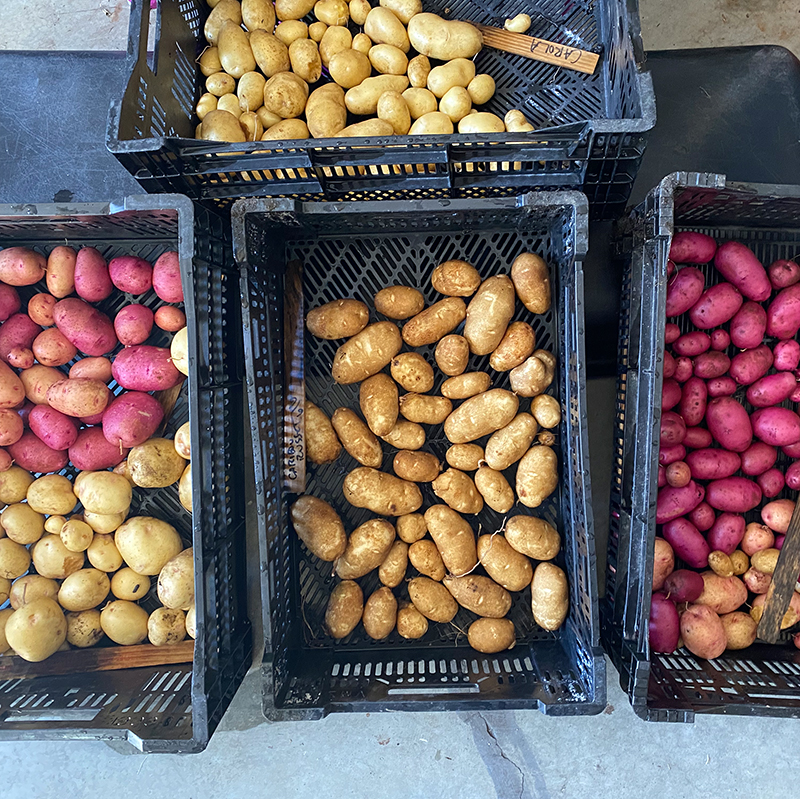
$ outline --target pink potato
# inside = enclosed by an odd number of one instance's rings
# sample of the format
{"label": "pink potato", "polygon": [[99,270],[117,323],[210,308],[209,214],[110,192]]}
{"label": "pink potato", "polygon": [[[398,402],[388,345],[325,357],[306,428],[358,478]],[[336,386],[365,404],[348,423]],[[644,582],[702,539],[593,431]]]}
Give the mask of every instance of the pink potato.
{"label": "pink potato", "polygon": [[781,446],[781,451],[786,455],[791,458],[800,459],[800,442],[789,445]]}
{"label": "pink potato", "polygon": [[663,358],[663,378],[668,379],[674,376],[676,369],[676,362],[671,353],[665,351]]}
{"label": "pink potato", "polygon": [[100,427],[90,427],[80,430],[76,441],[69,449],[69,458],[75,467],[83,471],[103,470],[115,467],[127,457],[129,450],[113,444],[107,441]]}
{"label": "pink potato", "polygon": [[84,378],[66,378],[50,386],[47,391],[47,403],[53,408],[69,416],[78,418],[102,412],[110,402],[111,395],[107,386],[102,382]]}
{"label": "pink potato", "polygon": [[787,469],[785,473],[785,485],[790,489],[794,491],[800,490],[800,461],[794,461]]}
{"label": "pink potato", "polygon": [[746,527],[745,519],[742,515],[734,513],[721,513],[715,520],[708,532],[707,537],[708,544],[712,551],[721,551],[729,555],[733,553],[742,541]]}
{"label": "pink potato", "polygon": [[713,659],[723,654],[727,645],[727,638],[723,624],[718,615],[708,606],[695,604],[689,606],[685,612],[680,616],[680,634],[687,649],[696,656],[705,659]]}
{"label": "pink potato", "polygon": [[40,293],[35,295],[29,300],[27,309],[28,315],[34,323],[43,327],[51,326],[54,324],[53,317],[53,310],[57,300],[49,294],[45,293]]}
{"label": "pink potato", "polygon": [[741,469],[744,474],[748,476],[757,476],[764,473],[774,465],[777,459],[777,452],[776,448],[762,442],[756,441],[741,454]]}
{"label": "pink potato", "polygon": [[684,334],[673,343],[672,349],[676,354],[690,357],[694,357],[706,351],[710,348],[711,340],[709,335],[702,331],[691,331]]}
{"label": "pink potato", "polygon": [[676,263],[685,263],[704,264],[710,262],[717,250],[717,245],[714,239],[708,235],[696,232],[677,232],[673,236],[669,252],[669,258]]}
{"label": "pink potato", "polygon": [[751,416],[752,428],[755,436],[765,443],[774,446],[784,446],[800,442],[800,417],[792,410],[780,407],[771,407],[755,410]]}
{"label": "pink potato", "polygon": [[681,335],[679,326],[677,324],[669,322],[665,324],[665,334],[664,338],[665,344],[670,344],[679,338],[680,334]]}
{"label": "pink potato", "polygon": [[798,368],[800,364],[800,343],[794,339],[783,340],[778,341],[773,348],[773,365],[776,370],[781,371],[792,371]]}
{"label": "pink potato", "polygon": [[653,652],[672,653],[677,647],[680,634],[680,622],[678,612],[674,602],[659,591],[652,594],[648,629],[650,646]]}
{"label": "pink potato", "polygon": [[44,278],[45,274],[46,259],[43,255],[25,247],[8,247],[0,251],[0,281],[11,286],[26,286],[35,284]]}
{"label": "pink potato", "polygon": [[36,364],[30,368],[23,371],[20,376],[27,399],[34,404],[48,404],[47,397],[47,392],[52,385],[64,379],[63,373],[52,367],[48,367],[38,364]]}
{"label": "pink potato", "polygon": [[675,361],[675,369],[673,377],[678,382],[683,383],[691,377],[693,373],[693,360],[685,356],[679,356]]}
{"label": "pink potato", "polygon": [[669,543],[663,538],[656,537],[654,544],[653,577],[653,590],[656,591],[660,590],[669,574],[674,570],[674,555],[673,550]]}
{"label": "pink potato", "polygon": [[657,496],[656,517],[656,524],[663,524],[689,513],[705,499],[705,489],[693,481],[684,487],[676,488],[667,486],[660,489]]}
{"label": "pink potato", "polygon": [[12,409],[5,408],[0,410],[0,446],[4,447],[14,443],[19,440],[24,431],[24,423],[22,419],[16,411]]}
{"label": "pink potato", "polygon": [[792,372],[783,371],[775,374],[771,374],[760,378],[749,386],[746,393],[747,401],[756,408],[764,408],[781,403],[791,395],[797,386],[797,381]]}
{"label": "pink potato", "polygon": [[710,529],[714,524],[716,517],[715,511],[705,502],[701,502],[688,516],[689,520],[697,527],[699,531],[704,532]]}
{"label": "pink potato", "polygon": [[107,263],[101,254],[94,248],[84,247],[77,254],[74,276],[75,290],[79,297],[89,302],[99,302],[110,296],[114,287],[110,277]]}
{"label": "pink potato", "polygon": [[686,455],[686,450],[683,444],[674,444],[672,445],[664,445],[660,447],[659,454],[659,464],[665,467],[675,462],[683,460]]}
{"label": "pink potato", "polygon": [[707,385],[701,378],[693,377],[684,383],[678,410],[684,421],[686,427],[699,425],[703,420],[705,416],[707,401]]}
{"label": "pink potato", "polygon": [[685,267],[677,271],[668,282],[666,298],[666,314],[667,318],[681,316],[694,305],[702,295],[705,285],[705,279],[702,272],[694,267]]}
{"label": "pink potato", "polygon": [[126,346],[141,344],[146,341],[152,331],[154,315],[151,309],[141,304],[132,304],[124,307],[118,312],[114,320],[114,326],[117,337],[122,344]]}
{"label": "pink potato", "polygon": [[179,308],[169,305],[159,307],[155,312],[154,319],[156,326],[165,331],[170,332],[176,332],[186,326],[186,317],[184,312]]}
{"label": "pink potato", "polygon": [[692,603],[696,601],[702,593],[704,589],[704,582],[702,577],[699,573],[685,569],[680,569],[672,572],[665,581],[663,588],[666,595],[676,603],[680,603],[687,602]]}
{"label": "pink potato", "polygon": [[706,501],[717,510],[739,513],[744,513],[754,508],[761,502],[762,492],[758,484],[750,479],[743,477],[734,476],[711,481],[706,487]]}
{"label": "pink potato", "polygon": [[71,294],[74,290],[74,277],[77,254],[75,250],[67,246],[58,246],[53,249],[48,256],[46,281],[48,290],[55,298],[61,299]]}
{"label": "pink potato", "polygon": [[32,345],[33,353],[38,361],[45,366],[56,367],[69,363],[77,354],[77,348],[56,328],[47,328],[38,335]]}
{"label": "pink potato", "polygon": [[181,273],[178,252],[171,251],[163,254],[157,259],[153,267],[153,287],[158,297],[166,302],[176,303],[185,301],[181,280]]}
{"label": "pink potato", "polygon": [[717,250],[714,261],[715,266],[722,276],[737,288],[743,295],[756,302],[763,302],[771,296],[772,286],[765,269],[753,252],[744,244],[734,241],[728,241],[721,245]]}
{"label": "pink potato", "polygon": [[13,464],[13,461],[11,457],[5,449],[0,449],[0,473],[4,472],[9,470]]}
{"label": "pink potato", "polygon": [[710,337],[711,341],[711,349],[718,351],[724,351],[731,345],[731,338],[728,332],[723,329],[717,329],[712,332]]}
{"label": "pink potato", "polygon": [[711,446],[713,439],[711,434],[707,429],[699,427],[688,427],[682,444],[689,449],[699,449]]}
{"label": "pink potato", "polygon": [[686,461],[690,468],[694,479],[705,480],[714,480],[731,476],[737,472],[741,465],[741,457],[735,452],[714,448],[693,450],[686,457]]}
{"label": "pink potato", "polygon": [[704,582],[704,589],[696,604],[708,606],[717,613],[730,613],[742,606],[747,600],[747,588],[741,579],[737,576],[723,577],[712,571],[706,571],[701,574]]}
{"label": "pink potato", "polygon": [[767,308],[767,334],[778,339],[793,339],[800,328],[800,284],[796,284],[780,291]]}
{"label": "pink potato", "polygon": [[58,472],[66,467],[68,460],[67,452],[52,449],[42,441],[31,431],[25,431],[20,439],[15,443],[7,447],[7,450],[17,465],[26,470],[35,473],[47,473]]}
{"label": "pink potato", "polygon": [[25,387],[20,377],[4,362],[0,361],[0,408],[15,408],[21,404],[25,398]]}
{"label": "pink potato", "polygon": [[745,451],[752,443],[753,433],[749,415],[741,404],[731,397],[718,397],[711,400],[708,404],[706,412],[706,423],[714,439],[725,449],[740,453]]}
{"label": "pink potato", "polygon": [[135,295],[140,295],[149,291],[153,284],[153,268],[149,262],[142,258],[134,256],[119,256],[111,260],[108,265],[109,276],[113,285],[121,291]]}
{"label": "pink potato", "polygon": [[664,524],[662,530],[662,535],[672,547],[676,555],[692,568],[708,568],[708,557],[711,551],[705,539],[693,524],[687,518],[676,518]]}
{"label": "pink potato", "polygon": [[19,313],[13,315],[0,326],[0,359],[8,363],[8,354],[15,348],[31,350],[33,341],[41,331],[41,327],[33,322],[27,314]]}
{"label": "pink potato", "polygon": [[731,361],[730,374],[739,385],[749,385],[765,375],[771,366],[773,359],[772,351],[767,345],[761,345],[753,349],[736,354]]}
{"label": "pink potato", "polygon": [[71,366],[69,373],[69,378],[87,378],[97,380],[106,383],[110,382],[112,378],[112,370],[111,361],[104,357],[88,357],[79,360]]}
{"label": "pink potato", "polygon": [[757,303],[750,301],[744,303],[731,320],[730,327],[730,339],[734,346],[743,349],[751,349],[761,345],[766,331],[767,317],[766,310]]}
{"label": "pink potato", "polygon": [[779,494],[788,483],[788,471],[785,479],[783,472],[776,468],[771,468],[756,477],[756,481],[761,489],[763,497],[769,499],[773,498]]}
{"label": "pink potato", "polygon": [[670,410],[680,402],[682,392],[680,384],[673,380],[669,379],[665,379],[662,384],[662,411]]}
{"label": "pink potato", "polygon": [[[800,385],[792,393],[789,398],[793,402],[800,402]],[[794,373],[797,375],[797,372]]]}
{"label": "pink potato", "polygon": [[675,262],[668,258],[667,265],[667,276],[669,279],[676,270],[676,266]]}
{"label": "pink potato", "polygon": [[768,590],[772,580],[772,576],[761,572],[751,567],[742,575],[742,579],[748,589],[755,594],[765,594]]}
{"label": "pink potato", "polygon": [[81,423],[86,426],[90,426],[97,425],[102,423],[107,409],[102,411],[88,416],[80,417]]}
{"label": "pink potato", "polygon": [[782,289],[800,282],[800,265],[794,261],[783,259],[779,259],[770,264],[767,270],[769,278],[774,289]]}
{"label": "pink potato", "polygon": [[738,388],[738,384],[730,376],[721,376],[707,380],[707,386],[708,394],[711,398],[726,396],[732,396]]}
{"label": "pink potato", "polygon": [[78,435],[78,427],[74,419],[46,405],[34,406],[30,413],[28,423],[32,432],[51,449],[59,451],[66,450],[75,443]]}
{"label": "pink potato", "polygon": [[743,297],[737,288],[729,283],[720,283],[706,289],[689,311],[689,318],[696,327],[703,330],[718,327],[727,322],[735,315],[743,303]]}
{"label": "pink potato", "polygon": [[706,379],[710,379],[723,376],[729,369],[732,362],[725,352],[712,351],[701,354],[694,359],[693,371],[695,376]]}
{"label": "pink potato", "polygon": [[[761,508],[762,520],[770,519],[763,524],[752,522],[747,525],[741,544],[741,548],[749,557],[761,550],[771,548],[774,543],[774,532],[781,532],[785,534],[793,508],[789,509],[789,513],[786,519],[784,528],[782,519],[778,518],[783,508],[775,509],[772,513],[769,506],[789,502],[793,507],[794,503],[790,500],[775,500]],[[769,523],[776,524],[774,529]]]}
{"label": "pink potato", "polygon": [[666,470],[664,466],[660,465],[659,464],[657,472],[657,484],[659,488],[660,488],[666,485]]}
{"label": "pink potato", "polygon": [[21,303],[18,292],[11,286],[0,282],[0,322],[5,322],[11,316],[19,311],[21,307]]}
{"label": "pink potato", "polygon": [[784,535],[779,535],[775,537],[774,547],[780,551],[784,543],[786,536]]}
{"label": "pink potato", "polygon": [[662,446],[667,445],[680,444],[685,436],[686,425],[680,415],[672,411],[666,411],[662,413],[661,421],[660,442]]}
{"label": "pink potato", "polygon": [[114,445],[130,448],[143,443],[154,435],[164,416],[163,408],[156,398],[149,394],[137,391],[130,391],[122,394],[114,399],[105,412],[103,419],[103,433],[107,441]]}
{"label": "pink potato", "polygon": [[124,388],[142,391],[150,391],[167,389],[179,384],[184,377],[173,364],[170,349],[146,345],[137,345],[126,348],[118,353],[112,364],[112,374],[117,383]]}
{"label": "pink potato", "polygon": [[105,314],[81,299],[69,298],[57,302],[54,311],[54,320],[57,327],[80,352],[90,356],[100,356],[112,351],[118,343],[112,322]]}
{"label": "pink potato", "polygon": [[7,362],[11,366],[18,369],[27,369],[33,366],[35,362],[34,353],[29,349],[14,347],[8,354]]}
{"label": "pink potato", "polygon": [[689,484],[692,478],[691,471],[688,465],[683,461],[675,461],[665,467],[665,472],[666,482],[669,486],[676,487],[683,487]]}

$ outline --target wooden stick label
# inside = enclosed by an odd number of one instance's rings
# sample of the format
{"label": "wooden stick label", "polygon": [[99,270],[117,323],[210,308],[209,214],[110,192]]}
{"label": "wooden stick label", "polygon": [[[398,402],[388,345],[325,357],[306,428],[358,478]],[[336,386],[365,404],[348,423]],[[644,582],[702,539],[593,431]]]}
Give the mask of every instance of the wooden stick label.
{"label": "wooden stick label", "polygon": [[302,493],[305,489],[306,474],[305,461],[306,455],[304,417],[305,394],[304,387],[304,311],[302,287],[302,266],[299,261],[290,261],[287,266],[284,295],[285,373],[284,436],[284,480],[286,489],[293,493]]}

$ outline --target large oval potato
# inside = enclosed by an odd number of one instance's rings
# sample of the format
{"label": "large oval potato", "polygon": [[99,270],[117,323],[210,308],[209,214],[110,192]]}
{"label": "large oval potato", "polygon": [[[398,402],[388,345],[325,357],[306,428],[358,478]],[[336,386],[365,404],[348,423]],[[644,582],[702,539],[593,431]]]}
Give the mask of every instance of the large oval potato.
{"label": "large oval potato", "polygon": [[470,264],[461,260],[448,260],[435,267],[431,276],[432,287],[438,292],[449,296],[467,297],[473,295],[480,285],[481,281],[478,271]]}
{"label": "large oval potato", "polygon": [[379,322],[370,325],[340,346],[335,355],[332,370],[333,379],[338,383],[347,384],[361,381],[382,370],[402,348],[401,333],[393,322]]}
{"label": "large oval potato", "polygon": [[429,114],[436,112],[438,105],[437,98],[427,88],[419,87],[406,89],[402,94],[402,96],[408,106],[411,118],[415,120],[419,119]]}
{"label": "large oval potato", "polygon": [[514,313],[515,295],[513,283],[507,275],[498,275],[489,278],[483,282],[467,308],[464,335],[470,346],[472,354],[485,355],[495,350],[502,340]]}
{"label": "large oval potato", "polygon": [[341,452],[342,447],[327,415],[314,403],[306,398],[305,403],[305,433],[306,455],[311,462],[318,465],[329,463],[335,461]]}
{"label": "large oval potato", "polygon": [[40,662],[48,658],[59,649],[66,640],[67,624],[62,610],[52,599],[41,598],[23,606],[9,615],[5,622],[4,635],[6,641],[18,656],[29,662]]}
{"label": "large oval potato", "polygon": [[443,423],[452,411],[452,402],[445,397],[414,393],[409,393],[400,397],[399,402],[400,413],[409,421],[421,424],[435,425]]}
{"label": "large oval potato", "polygon": [[310,94],[306,107],[307,126],[310,134],[313,138],[328,138],[334,136],[346,127],[347,112],[344,102],[344,90],[336,84],[324,84]]}
{"label": "large oval potato", "polygon": [[491,384],[491,379],[487,373],[483,372],[471,372],[455,376],[448,379],[442,384],[441,391],[444,396],[450,399],[466,399],[477,395],[483,393],[488,390]]}
{"label": "large oval potato", "polygon": [[409,320],[402,328],[402,338],[410,347],[419,347],[435,343],[459,325],[466,318],[466,305],[460,297],[449,297],[432,305]]}
{"label": "large oval potato", "polygon": [[466,400],[448,416],[444,423],[445,434],[451,443],[466,443],[501,429],[511,422],[517,412],[519,403],[518,399],[513,393],[503,389],[490,389],[490,390]]}
{"label": "large oval potato", "polygon": [[502,472],[495,470],[488,466],[481,466],[477,471],[474,478],[475,485],[482,496],[487,505],[497,512],[505,514],[514,506],[515,499],[514,492]]}
{"label": "large oval potato", "polygon": [[417,639],[422,637],[428,630],[428,622],[426,617],[410,602],[401,603],[397,616],[397,620],[396,624],[399,635],[406,639]]}
{"label": "large oval potato", "polygon": [[[82,568],[85,560],[83,552],[71,552],[65,546],[58,535],[47,534],[35,543],[31,549],[31,558],[38,574],[44,577],[62,580]],[[0,545],[4,544],[0,540]]]}
{"label": "large oval potato", "polygon": [[522,363],[534,352],[536,340],[535,332],[531,326],[525,322],[517,321],[510,323],[502,339],[490,357],[490,366],[497,371],[509,371]]}
{"label": "large oval potato", "polygon": [[437,344],[434,357],[441,371],[448,376],[457,376],[463,374],[468,364],[469,356],[469,344],[463,336],[456,334],[450,334],[442,338]]}
{"label": "large oval potato", "polygon": [[408,555],[413,566],[423,575],[437,581],[441,581],[447,573],[442,559],[438,549],[433,541],[425,539],[410,544]]}
{"label": "large oval potato", "polygon": [[381,564],[378,571],[380,581],[383,585],[393,588],[401,584],[405,576],[407,568],[409,545],[403,540],[395,540],[384,560]]}
{"label": "large oval potato", "polygon": [[359,401],[361,410],[371,431],[378,436],[389,434],[396,424],[399,413],[399,399],[397,385],[386,373],[378,373],[364,380],[360,387]]}
{"label": "large oval potato", "polygon": [[399,478],[412,482],[431,482],[437,478],[441,471],[441,463],[434,454],[427,452],[402,450],[395,454],[392,467]]}
{"label": "large oval potato", "polygon": [[352,632],[361,620],[364,608],[363,593],[358,584],[351,580],[344,580],[336,585],[331,594],[325,614],[325,623],[328,631],[333,638],[338,639],[344,638]]}
{"label": "large oval potato", "polygon": [[[123,559],[115,543],[114,537],[109,534],[96,533],[91,543],[85,552],[91,565],[95,568],[108,573],[116,572],[123,564]],[[117,527],[121,526],[121,520]]]}
{"label": "large oval potato", "polygon": [[[59,585],[54,579],[46,578],[37,574],[28,574],[15,580],[7,593],[3,602],[8,599],[13,609],[17,609],[32,601],[41,598],[47,598],[57,601]],[[4,595],[0,593],[0,600]]]}
{"label": "large oval potato", "polygon": [[317,43],[307,38],[300,38],[291,42],[289,46],[289,56],[293,72],[309,84],[315,83],[320,79],[322,71],[322,63]]}
{"label": "large oval potato", "polygon": [[454,510],[461,513],[476,514],[483,510],[484,502],[472,479],[466,473],[450,468],[432,482],[432,487],[435,494]]}
{"label": "large oval potato", "polygon": [[434,13],[419,13],[412,17],[408,24],[408,36],[411,44],[417,52],[438,60],[447,61],[457,58],[472,58],[482,49],[483,37],[479,30],[467,22],[445,20]]}
{"label": "large oval potato", "polygon": [[505,617],[511,607],[512,599],[510,593],[488,577],[472,574],[459,577],[447,575],[442,583],[461,606],[483,617],[500,618]]}
{"label": "large oval potato", "polygon": [[166,487],[179,481],[186,466],[185,461],[176,451],[172,440],[161,438],[152,438],[132,448],[127,458],[128,470],[132,480],[138,487],[149,488]]}
{"label": "large oval potato", "polygon": [[450,622],[458,611],[458,604],[448,590],[439,582],[423,576],[415,578],[409,581],[408,588],[410,598],[415,608],[426,618],[436,622],[445,623]]}
{"label": "large oval potato", "polygon": [[405,75],[408,67],[408,58],[404,52],[393,45],[385,44],[376,44],[370,50],[368,56],[372,65],[376,72],[382,74]]}
{"label": "large oval potato", "polygon": [[309,94],[309,86],[303,79],[291,72],[286,71],[277,73],[268,79],[264,88],[264,107],[283,119],[298,118],[304,111]]}
{"label": "large oval potato", "polygon": [[306,317],[306,326],[313,335],[319,338],[332,340],[351,337],[362,331],[367,326],[369,319],[369,309],[364,303],[353,299],[345,299],[332,301],[309,311]]}
{"label": "large oval potato", "polygon": [[484,449],[480,446],[476,444],[455,444],[448,448],[445,455],[448,464],[454,468],[463,471],[473,471],[477,469],[485,456]]}
{"label": "large oval potato", "polygon": [[338,408],[334,413],[331,419],[333,427],[346,451],[361,464],[377,468],[381,466],[383,455],[380,443],[365,423],[357,416],[355,412],[347,408]]}
{"label": "large oval potato", "polygon": [[184,549],[177,531],[172,525],[154,517],[138,516],[125,521],[114,533],[114,544],[127,565],[139,574],[151,576],[158,574],[166,564]]}
{"label": "large oval potato", "polygon": [[343,26],[330,26],[325,29],[321,38],[319,45],[319,51],[322,63],[326,67],[330,66],[331,59],[338,53],[344,51],[351,50],[353,37],[348,28]]}
{"label": "large oval potato", "polygon": [[390,588],[385,586],[378,589],[369,597],[364,606],[362,619],[365,631],[369,637],[375,640],[385,639],[395,628],[397,616],[398,604]]}
{"label": "large oval potato", "polygon": [[287,45],[273,34],[265,30],[258,29],[251,32],[250,43],[253,54],[259,68],[268,79],[281,72],[288,72],[291,68]]}
{"label": "large oval potato", "polygon": [[399,418],[393,429],[387,435],[380,437],[385,441],[392,446],[398,449],[405,450],[419,450],[425,443],[426,437],[424,429],[418,424]]}
{"label": "large oval potato", "polygon": [[396,527],[398,536],[404,543],[411,544],[422,539],[427,534],[427,524],[423,515],[418,513],[412,513],[398,517],[396,521]]}
{"label": "large oval potato", "polygon": [[521,459],[517,470],[516,481],[516,491],[520,502],[528,507],[539,507],[555,490],[558,484],[558,464],[556,454],[552,448],[542,445],[538,445],[531,448]]}
{"label": "large oval potato", "polygon": [[384,519],[370,519],[355,529],[350,535],[345,551],[336,563],[336,574],[343,579],[354,579],[362,577],[380,566],[388,554],[395,539],[395,529],[392,524]]}
{"label": "large oval potato", "polygon": [[531,582],[533,570],[527,557],[519,552],[510,545],[506,538],[499,534],[479,536],[477,547],[478,556],[481,564],[492,579],[508,591],[521,591]]}
{"label": "large oval potato", "polygon": [[58,602],[65,610],[77,612],[93,609],[102,603],[108,595],[110,588],[110,581],[108,576],[105,572],[91,568],[89,569],[82,569],[71,574],[62,582],[58,594]]}
{"label": "large oval potato", "polygon": [[102,382],[85,378],[66,378],[51,385],[47,390],[47,403],[53,408],[69,416],[78,417],[84,417],[98,414],[105,410],[111,397],[108,387]]}
{"label": "large oval potato", "polygon": [[364,24],[364,31],[375,44],[388,44],[399,48],[403,53],[407,53],[410,48],[409,37],[405,27],[398,17],[388,8],[374,7],[368,14]]}
{"label": "large oval potato", "polygon": [[238,22],[228,20],[222,25],[217,43],[219,59],[223,69],[226,73],[239,80],[245,73],[255,71],[256,63],[247,35]]}
{"label": "large oval potato", "polygon": [[242,20],[242,13],[241,4],[236,0],[219,0],[213,7],[206,20],[204,27],[204,34],[206,39],[210,45],[217,45],[220,32],[226,21],[232,20],[237,24],[241,24]]}
{"label": "large oval potato", "polygon": [[350,113],[359,116],[374,116],[377,112],[378,101],[384,92],[391,91],[402,93],[408,87],[408,78],[403,75],[379,75],[374,77],[368,77],[356,86],[348,90],[345,95],[345,103]]}
{"label": "large oval potato", "polygon": [[347,546],[347,536],[342,522],[337,512],[325,501],[309,495],[303,495],[294,502],[291,508],[291,519],[296,533],[310,551],[323,561],[332,562],[343,554]]}
{"label": "large oval potato", "polygon": [[434,374],[433,369],[423,356],[415,352],[405,352],[397,355],[391,362],[391,370],[392,378],[403,388],[409,392],[424,393],[430,391],[434,384]]}
{"label": "large oval potato", "polygon": [[522,458],[531,446],[538,430],[538,426],[534,417],[524,412],[519,414],[504,427],[491,435],[486,445],[485,452],[485,458],[488,465],[495,470],[502,471]]}
{"label": "large oval potato", "polygon": [[434,505],[426,510],[424,514],[425,522],[446,566],[451,573],[458,575],[464,574],[475,568],[478,562],[475,535],[469,523],[455,511],[446,505]]}
{"label": "large oval potato", "polygon": [[477,651],[488,654],[496,653],[513,648],[516,643],[514,623],[509,619],[479,618],[470,625],[467,632],[469,645]]}
{"label": "large oval potato", "polygon": [[566,617],[569,607],[569,590],[566,576],[563,570],[549,562],[538,563],[534,573],[531,585],[531,595],[532,613],[537,624],[545,630],[552,631],[559,629]]}
{"label": "large oval potato", "polygon": [[544,314],[551,306],[551,291],[548,267],[542,258],[532,253],[523,253],[516,258],[512,265],[511,276],[518,297],[529,312],[537,314]]}
{"label": "large oval potato", "polygon": [[418,289],[403,285],[394,285],[381,290],[375,295],[374,304],[377,312],[394,320],[405,320],[421,312],[424,307],[424,297]]}
{"label": "large oval potato", "polygon": [[560,550],[560,536],[556,529],[545,520],[537,517],[522,515],[517,515],[508,520],[505,526],[505,539],[514,550],[535,560],[542,561],[550,560],[556,556]]}
{"label": "large oval potato", "polygon": [[131,484],[125,476],[113,472],[100,471],[96,472],[82,472],[80,478],[74,485],[75,494],[81,502],[85,509],[93,513],[106,515],[125,512],[129,509],[132,499],[132,493]]}
{"label": "large oval potato", "polygon": [[422,506],[422,494],[415,484],[369,467],[357,467],[344,478],[343,491],[345,499],[356,507],[366,508],[375,513],[385,516],[397,516],[412,513]]}

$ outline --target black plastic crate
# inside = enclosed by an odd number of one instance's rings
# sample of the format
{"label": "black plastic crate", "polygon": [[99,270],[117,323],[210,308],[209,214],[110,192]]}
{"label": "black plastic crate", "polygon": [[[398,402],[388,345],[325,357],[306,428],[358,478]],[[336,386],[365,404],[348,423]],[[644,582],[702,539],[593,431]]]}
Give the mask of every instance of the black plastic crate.
{"label": "black plastic crate", "polygon": [[[698,659],[683,648],[670,656],[649,651],[648,626],[652,584],[663,356],[667,258],[673,233],[685,230],[704,232],[720,240],[738,240],[750,247],[765,265],[779,258],[794,258],[800,250],[800,187],[726,182],[725,176],[682,172],[667,176],[635,210],[622,240],[621,255],[625,262],[620,323],[617,394],[606,595],[601,601],[602,642],[620,672],[621,681],[638,716],[651,721],[693,721],[696,713],[800,717],[800,653],[786,639],[778,646],[759,643],[741,651],[728,651],[712,661]],[[720,281],[715,269],[707,267],[708,283]]]}
{"label": "black plastic crate", "polygon": [[[582,260],[587,248],[587,206],[583,195],[568,192],[503,199],[362,203],[299,203],[289,200],[242,200],[233,207],[234,253],[241,266],[249,394],[256,474],[265,646],[263,665],[265,715],[275,719],[308,719],[339,711],[539,708],[551,715],[594,714],[605,707],[605,662],[598,645],[597,594],[586,431]],[[538,346],[552,349],[559,359],[558,377],[550,389],[561,400],[563,419],[557,435],[561,487],[536,511],[559,527],[564,543],[558,559],[570,582],[570,611],[564,626],[556,633],[543,632],[531,619],[529,589],[516,597],[509,616],[515,623],[518,644],[513,650],[488,657],[471,649],[457,628],[433,624],[422,640],[406,641],[395,632],[383,642],[371,641],[360,627],[345,639],[336,642],[323,632],[324,611],[334,582],[331,565],[312,556],[299,541],[289,523],[289,507],[295,496],[283,488],[285,455],[282,428],[285,377],[283,315],[284,278],[287,259],[303,262],[305,308],[340,297],[356,297],[370,303],[377,289],[398,281],[421,288],[429,303],[439,298],[430,286],[430,270],[447,257],[462,257],[473,263],[484,276],[508,270],[515,256],[526,249],[540,253],[550,263],[554,303],[548,314],[532,318],[518,303],[518,315],[534,321]],[[337,343],[306,337],[304,358],[307,395],[329,414],[339,406],[358,407],[358,385],[342,386],[332,382],[330,367]],[[347,504],[341,490],[343,478],[357,463],[344,452],[336,462],[316,468],[308,464],[307,492],[331,502],[350,531],[372,514]],[[447,443],[441,425],[428,427],[427,446],[443,461]],[[500,530],[502,516],[487,508],[471,524],[487,530]],[[475,616],[461,608],[453,623],[463,630]],[[367,595],[379,585],[375,572],[360,581]],[[390,470],[394,449],[384,444],[384,469]],[[429,487],[423,488],[426,506],[438,502]],[[471,368],[488,368],[488,357],[471,361]],[[495,386],[507,384],[507,375],[495,374]],[[419,349],[432,362],[433,346]]]}
{"label": "black plastic crate", "polygon": [[243,196],[289,196],[303,200],[411,199],[442,197],[512,196],[536,189],[579,188],[588,195],[593,215],[617,216],[623,212],[645,150],[646,134],[655,124],[655,102],[650,75],[639,70],[643,58],[636,0],[493,0],[489,4],[473,0],[429,0],[424,9],[452,18],[499,26],[522,10],[534,17],[530,35],[600,53],[598,70],[591,76],[485,48],[475,57],[477,70],[493,75],[498,90],[486,108],[502,117],[510,108],[520,107],[538,130],[532,133],[491,135],[491,139],[466,134],[223,144],[194,140],[194,108],[206,82],[195,62],[206,45],[202,28],[209,9],[205,0],[161,0],[153,55],[147,56],[149,5],[143,0],[132,0],[129,37],[130,79],[121,101],[112,103],[107,138],[109,148],[149,192],[180,191],[195,199],[227,204]]}
{"label": "black plastic crate", "polygon": [[[180,254],[191,367],[167,427],[167,436],[189,419],[191,424],[193,515],[181,508],[176,485],[160,489],[134,489],[132,512],[162,518],[175,526],[186,545],[194,547],[197,630],[193,663],[0,680],[0,740],[123,739],[145,752],[195,752],[204,749],[251,663],[252,643],[245,599],[244,533],[243,348],[238,279],[232,256],[229,224],[220,216],[176,195],[128,197],[120,204],[0,205],[0,248],[25,245],[46,253],[56,244],[96,247],[106,259],[131,253],[152,261],[164,251],[177,250]],[[117,290],[98,307],[112,314],[132,299]],[[162,303],[152,290],[135,300],[154,308]],[[165,346],[171,337],[155,328],[148,343]],[[35,286],[20,290],[23,297],[40,289]],[[77,471],[71,466],[61,472],[71,478]],[[122,390],[112,381],[115,394]]]}

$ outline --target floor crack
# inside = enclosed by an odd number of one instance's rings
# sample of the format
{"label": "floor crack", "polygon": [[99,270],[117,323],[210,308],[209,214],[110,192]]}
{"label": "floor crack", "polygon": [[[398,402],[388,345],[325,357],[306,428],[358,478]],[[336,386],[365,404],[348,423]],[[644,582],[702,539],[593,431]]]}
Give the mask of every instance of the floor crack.
{"label": "floor crack", "polygon": [[522,799],[525,791],[525,775],[523,771],[514,760],[507,755],[503,749],[485,716],[480,711],[476,714],[480,717],[484,724],[488,735],[492,740],[497,748],[501,757],[513,765],[519,773],[521,780],[519,795],[519,799]]}

